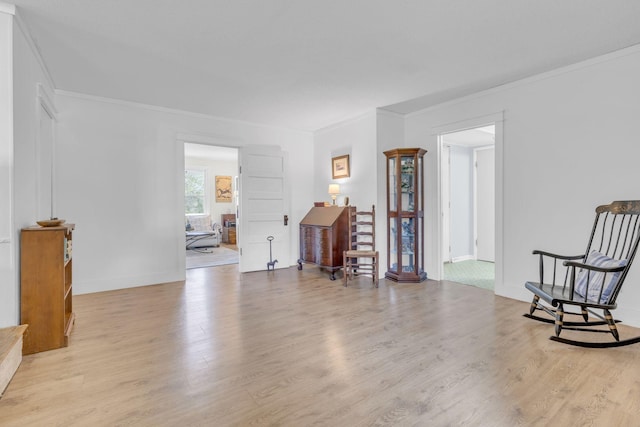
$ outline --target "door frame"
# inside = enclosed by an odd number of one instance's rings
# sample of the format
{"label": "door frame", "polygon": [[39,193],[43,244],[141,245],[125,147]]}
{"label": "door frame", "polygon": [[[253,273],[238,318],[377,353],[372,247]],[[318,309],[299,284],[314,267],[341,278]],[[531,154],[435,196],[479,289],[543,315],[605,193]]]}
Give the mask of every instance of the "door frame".
{"label": "door frame", "polygon": [[443,155],[443,135],[493,124],[495,128],[495,229],[495,282],[494,293],[503,295],[504,282],[503,278],[504,258],[503,248],[504,236],[504,162],[504,140],[503,135],[504,111],[498,112],[461,120],[433,127],[431,133],[437,137],[437,189],[436,206],[438,214],[436,219],[438,239],[436,258],[438,267],[436,280],[442,280],[444,271],[442,248],[443,242],[443,220],[442,215],[443,209],[442,205],[443,181],[442,177],[443,169],[442,163]]}
{"label": "door frame", "polygon": [[[244,142],[243,140],[224,136],[207,136],[191,134],[184,134],[178,133],[175,140],[176,158],[176,173],[175,177],[178,194],[177,195],[178,199],[176,205],[176,226],[179,230],[176,244],[180,271],[186,271],[186,260],[185,241],[184,218],[185,214],[184,203],[184,168],[185,156],[184,143],[204,145],[214,147],[219,147],[234,148],[238,150],[238,159]],[[241,239],[242,230],[237,227],[237,241]],[[240,203],[238,196],[236,199],[238,204]],[[236,205],[236,210],[240,207]]]}

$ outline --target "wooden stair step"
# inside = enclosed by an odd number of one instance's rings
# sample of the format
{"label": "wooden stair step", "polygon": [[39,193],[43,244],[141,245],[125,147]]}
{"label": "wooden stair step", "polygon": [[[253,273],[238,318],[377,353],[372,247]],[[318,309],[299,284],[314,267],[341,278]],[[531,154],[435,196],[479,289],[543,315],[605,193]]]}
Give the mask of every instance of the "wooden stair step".
{"label": "wooden stair step", "polygon": [[0,329],[0,397],[1,397],[10,381],[17,370],[22,360],[22,349],[23,335],[27,328],[27,325],[20,325]]}

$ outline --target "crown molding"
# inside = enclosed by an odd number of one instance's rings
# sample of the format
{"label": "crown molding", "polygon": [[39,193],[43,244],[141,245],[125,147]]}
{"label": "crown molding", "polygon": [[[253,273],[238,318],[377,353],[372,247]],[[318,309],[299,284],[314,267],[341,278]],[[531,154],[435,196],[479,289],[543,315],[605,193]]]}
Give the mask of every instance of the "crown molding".
{"label": "crown molding", "polygon": [[375,117],[376,109],[368,111],[346,119],[319,129],[312,132],[314,136],[320,135],[324,133],[329,132],[354,123],[363,119],[367,118],[371,116]]}
{"label": "crown molding", "polygon": [[49,92],[45,85],[38,83],[37,86],[37,95],[43,108],[45,108],[50,116],[52,117],[54,121],[57,121],[58,112],[52,100],[52,97]]}
{"label": "crown molding", "polygon": [[5,14],[15,15],[16,11],[16,9],[15,5],[7,3],[1,2],[0,3],[0,13],[7,13]]}
{"label": "crown molding", "polygon": [[640,53],[640,44],[637,44],[572,64],[511,82],[500,85],[468,95],[440,103],[405,115],[408,118],[445,107],[487,96],[507,90],[516,88],[559,76],[565,74],[615,60],[624,57]]}
{"label": "crown molding", "polygon": [[245,126],[249,126],[257,128],[270,129],[280,131],[294,132],[307,135],[312,135],[311,131],[292,128],[281,127],[277,126],[251,122],[236,119],[232,119],[201,113],[192,112],[183,110],[175,109],[119,99],[104,97],[59,89],[55,89],[56,95],[85,100],[123,106],[131,108],[148,110],[158,112],[196,118],[220,121],[233,124],[239,124]]}
{"label": "crown molding", "polygon": [[31,51],[39,65],[42,71],[48,86],[51,88],[55,88],[55,83],[43,58],[38,47],[30,33],[26,24],[22,18],[18,10],[16,10],[15,16],[15,20],[19,29],[23,35]]}
{"label": "crown molding", "polygon": [[404,114],[388,110],[383,107],[379,107],[376,109],[377,113],[377,114],[386,116],[396,118],[404,119],[407,116]]}

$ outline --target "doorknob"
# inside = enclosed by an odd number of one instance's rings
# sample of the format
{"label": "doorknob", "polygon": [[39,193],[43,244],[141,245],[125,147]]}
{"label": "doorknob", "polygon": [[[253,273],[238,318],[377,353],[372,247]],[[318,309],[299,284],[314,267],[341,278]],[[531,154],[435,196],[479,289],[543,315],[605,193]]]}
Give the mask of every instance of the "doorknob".
{"label": "doorknob", "polygon": [[284,225],[287,226],[288,224],[288,215],[284,215]]}

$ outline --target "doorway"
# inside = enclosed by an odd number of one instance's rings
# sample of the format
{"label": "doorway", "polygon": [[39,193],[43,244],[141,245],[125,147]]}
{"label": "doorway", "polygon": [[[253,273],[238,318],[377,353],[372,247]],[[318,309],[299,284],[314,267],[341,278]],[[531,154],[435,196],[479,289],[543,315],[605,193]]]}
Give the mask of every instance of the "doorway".
{"label": "doorway", "polygon": [[184,142],[185,195],[185,235],[186,269],[213,267],[240,263],[237,245],[236,219],[239,193],[237,184],[238,164],[238,148]]}
{"label": "doorway", "polygon": [[442,249],[443,279],[493,290],[495,283],[495,124],[477,127],[440,134],[441,154],[441,171],[442,241]]}

